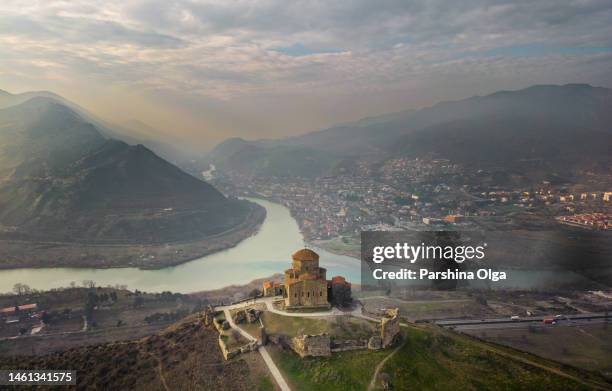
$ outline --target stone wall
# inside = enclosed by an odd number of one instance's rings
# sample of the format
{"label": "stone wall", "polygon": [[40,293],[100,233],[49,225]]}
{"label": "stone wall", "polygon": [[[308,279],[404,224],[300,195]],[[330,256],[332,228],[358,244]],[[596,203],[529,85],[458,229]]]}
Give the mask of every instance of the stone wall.
{"label": "stone wall", "polygon": [[208,327],[212,325],[213,325],[214,315],[215,317],[215,311],[211,305],[208,305],[204,312],[203,317],[204,325]]}
{"label": "stone wall", "polygon": [[321,356],[331,356],[331,341],[328,334],[320,334],[318,335],[304,335],[292,338],[290,346],[299,356],[303,358],[308,356],[312,356],[316,357]]}
{"label": "stone wall", "polygon": [[254,308],[245,308],[247,309],[237,311],[234,315],[233,319],[236,324],[247,323],[253,323],[258,321],[261,313],[262,312]]}
{"label": "stone wall", "polygon": [[362,340],[349,340],[333,341],[331,345],[331,352],[341,352],[345,351],[358,350],[367,349],[368,345],[368,339]]}
{"label": "stone wall", "polygon": [[250,352],[258,349],[258,345],[256,341],[252,341],[246,344],[231,350],[227,346],[226,342],[223,340],[222,335],[219,335],[218,342],[220,348],[223,356],[225,360],[228,360],[239,355],[240,354]]}
{"label": "stone wall", "polygon": [[381,330],[382,348],[385,348],[394,344],[399,337],[400,331],[400,324],[399,311],[398,307],[393,309],[388,309],[385,314],[381,320]]}

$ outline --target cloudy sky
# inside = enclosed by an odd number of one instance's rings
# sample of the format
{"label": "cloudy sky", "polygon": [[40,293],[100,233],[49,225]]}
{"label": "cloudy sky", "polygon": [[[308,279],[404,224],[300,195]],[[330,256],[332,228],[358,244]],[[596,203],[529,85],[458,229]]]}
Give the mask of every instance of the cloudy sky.
{"label": "cloudy sky", "polygon": [[252,138],[282,137],[372,115],[425,106],[440,101],[490,93],[500,89],[519,89],[533,84],[582,82],[612,88],[612,0],[527,0],[523,1],[439,0],[290,1],[284,0],[179,0],[123,1],[107,0],[1,0],[0,5],[0,88],[8,91],[51,90],[114,122],[138,119],[160,129],[176,142],[203,149],[229,136]]}

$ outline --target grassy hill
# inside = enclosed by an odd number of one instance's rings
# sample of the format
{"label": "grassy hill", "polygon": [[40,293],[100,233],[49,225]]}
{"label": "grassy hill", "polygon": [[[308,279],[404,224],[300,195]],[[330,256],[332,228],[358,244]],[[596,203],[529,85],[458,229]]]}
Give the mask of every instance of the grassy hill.
{"label": "grassy hill", "polygon": [[311,358],[302,360],[290,351],[273,350],[273,357],[295,390],[322,390],[367,389],[377,367],[385,357],[390,357],[382,364],[374,389],[382,389],[381,378],[387,378],[392,388],[398,390],[571,390],[612,389],[612,385],[595,373],[584,371],[522,352],[490,344],[442,329],[427,327],[404,327],[404,343],[395,351],[391,349],[377,352],[361,351],[345,352],[333,355],[329,358]]}
{"label": "grassy hill", "polygon": [[[573,390],[612,389],[612,384],[596,373],[579,369],[517,350],[483,341],[431,325],[403,327],[403,340],[398,346],[379,351],[361,350],[335,353],[330,357],[301,359],[291,350],[269,344],[268,351],[293,390],[352,390],[383,389],[383,379],[395,390]],[[217,344],[218,335],[215,330],[204,327],[200,315],[192,315],[154,335],[139,340],[109,343],[76,348],[37,357],[20,356],[0,358],[0,369],[72,368],[78,371],[78,389],[183,390],[272,390],[275,386],[260,355],[255,351],[224,362]]]}
{"label": "grassy hill", "polygon": [[[273,382],[266,372],[266,368],[257,353],[251,353],[231,361],[224,361],[217,344],[217,332],[204,327],[198,317],[190,317],[158,334],[136,341],[120,342],[72,349],[62,352],[40,357],[30,357],[0,358],[0,369],[18,368],[22,369],[69,368],[77,371],[77,389],[82,390],[262,390],[273,390]],[[39,389],[49,389],[48,385]]]}

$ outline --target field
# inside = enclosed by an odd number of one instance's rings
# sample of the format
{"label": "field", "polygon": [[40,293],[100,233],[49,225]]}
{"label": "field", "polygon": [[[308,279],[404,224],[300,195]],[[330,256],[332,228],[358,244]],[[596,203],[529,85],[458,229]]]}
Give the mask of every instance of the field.
{"label": "field", "polygon": [[368,338],[374,331],[374,325],[370,322],[363,320],[350,317],[339,316],[335,317],[317,318],[299,317],[292,317],[280,315],[265,311],[262,315],[262,320],[268,334],[280,334],[292,337],[304,334],[313,334],[328,333],[333,337],[340,339],[357,339]]}
{"label": "field", "polygon": [[[154,333],[201,308],[203,304],[200,300],[190,296],[166,292],[161,294],[143,293],[111,288],[74,288],[43,292],[31,292],[27,294],[0,296],[0,307],[7,307],[29,303],[37,303],[36,311],[19,313],[17,323],[8,324],[0,319],[0,355],[40,355],[79,346],[146,337]],[[32,336],[32,330],[38,329],[42,325],[42,329]],[[45,323],[41,322],[44,313]]]}
{"label": "field", "polygon": [[408,301],[390,298],[378,298],[362,298],[366,311],[373,313],[377,313],[383,308],[399,307],[401,312],[405,318],[411,321],[422,319],[456,318],[467,317],[477,317],[490,316],[496,313],[485,305],[479,303],[473,298],[444,299],[440,300],[420,300]]}
{"label": "field", "polygon": [[612,326],[605,324],[570,326],[558,326],[545,328],[489,330],[470,330],[465,332],[483,339],[522,350],[584,369],[600,371],[612,379]]}
{"label": "field", "polygon": [[364,350],[335,353],[330,358],[312,358],[300,359],[293,351],[283,350],[272,346],[270,353],[277,364],[294,390],[315,391],[366,390],[376,366],[383,358],[389,354],[390,350],[374,352]]}
{"label": "field", "polygon": [[351,236],[341,236],[326,240],[317,240],[313,241],[313,245],[326,249],[326,250],[336,254],[351,256],[356,258],[360,258],[361,254],[361,243],[359,237]]}
{"label": "field", "polygon": [[557,390],[591,390],[595,384],[611,389],[612,384],[606,382],[598,375],[578,370],[528,354],[484,343],[444,330],[433,327],[423,328],[412,328],[406,328],[406,344],[384,366],[381,372],[388,374],[393,389],[446,390],[477,389]]}

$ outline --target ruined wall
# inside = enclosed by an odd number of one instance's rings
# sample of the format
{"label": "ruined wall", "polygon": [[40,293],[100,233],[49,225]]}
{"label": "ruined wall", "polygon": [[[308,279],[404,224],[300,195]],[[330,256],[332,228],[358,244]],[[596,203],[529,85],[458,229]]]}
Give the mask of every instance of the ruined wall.
{"label": "ruined wall", "polygon": [[359,340],[355,339],[356,340],[337,340],[331,343],[331,352],[341,352],[345,351],[358,350],[367,349],[368,345],[368,339]]}
{"label": "ruined wall", "polygon": [[318,335],[304,335],[292,338],[290,346],[300,357],[315,356],[331,356],[331,341],[328,334],[320,334]]}
{"label": "ruined wall", "polygon": [[208,305],[204,312],[203,317],[204,325],[208,327],[212,325],[214,320],[215,312],[212,306]]}
{"label": "ruined wall", "polygon": [[226,343],[223,339],[220,334],[218,338],[218,343],[223,356],[226,361],[237,356],[241,354],[257,350],[258,346],[256,341],[252,341],[246,344],[236,348],[232,350],[229,349]]}
{"label": "ruined wall", "polygon": [[400,331],[400,327],[399,308],[389,309],[386,313],[381,320],[381,331],[382,347],[385,348],[394,344],[399,337]]}

